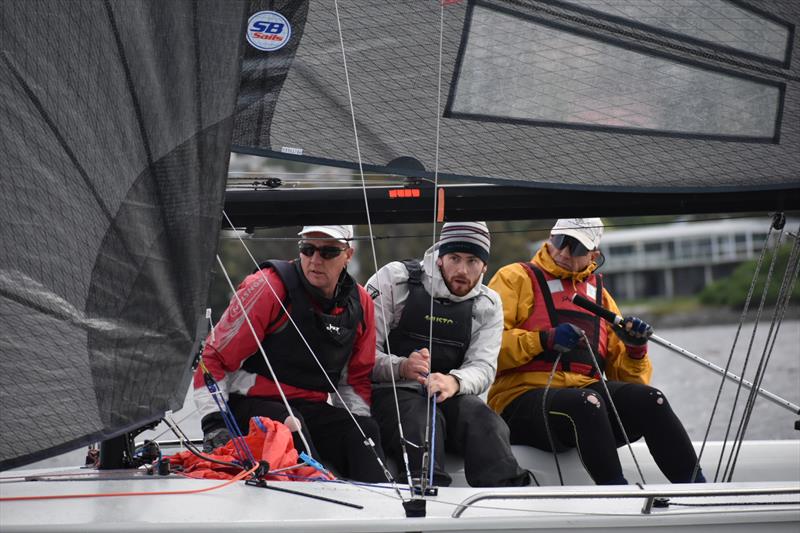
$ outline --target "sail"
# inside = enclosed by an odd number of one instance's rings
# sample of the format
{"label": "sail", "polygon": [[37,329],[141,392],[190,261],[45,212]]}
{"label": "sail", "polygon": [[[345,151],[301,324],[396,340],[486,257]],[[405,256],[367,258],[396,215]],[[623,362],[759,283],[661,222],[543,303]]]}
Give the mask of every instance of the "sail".
{"label": "sail", "polygon": [[[800,3],[793,0],[738,1],[698,0],[665,3],[658,0],[509,0],[419,1],[350,0],[336,4],[332,2],[292,2],[290,9],[273,8],[293,31],[279,51],[265,52],[247,46],[247,63],[234,134],[234,151],[301,161],[427,177],[437,171],[442,179],[574,192],[585,216],[590,205],[605,205],[611,213],[624,214],[640,206],[638,194],[663,195],[655,211],[687,209],[682,200],[705,194],[691,209],[701,211],[715,208],[714,193],[734,193],[752,209],[797,207],[800,175],[800,72],[796,28],[800,18]],[[397,157],[414,157],[427,171],[411,171],[388,164]],[[246,88],[268,88],[261,97]]]}
{"label": "sail", "polygon": [[210,272],[217,244],[241,60],[245,3],[180,0],[118,1],[52,1],[6,0],[0,4],[0,192],[4,205],[0,211],[0,406],[0,469],[12,467],[110,437],[158,418],[164,411],[179,406],[187,389],[198,327],[206,303]]}

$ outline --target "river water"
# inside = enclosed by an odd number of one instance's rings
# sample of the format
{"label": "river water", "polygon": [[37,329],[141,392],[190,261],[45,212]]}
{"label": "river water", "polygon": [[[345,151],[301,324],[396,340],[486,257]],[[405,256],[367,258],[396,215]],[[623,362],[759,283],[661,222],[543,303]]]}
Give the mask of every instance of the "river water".
{"label": "river water", "polygon": [[[650,354],[654,369],[651,385],[662,389],[693,440],[702,440],[707,428],[721,379],[719,375],[669,350],[650,342]],[[762,384],[763,388],[796,405],[800,405],[800,320],[783,321],[778,333]],[[672,329],[657,329],[656,335],[723,368],[730,354],[737,328],[736,324]],[[794,423],[800,416],[759,396],[744,437],[749,440],[768,439],[799,439],[800,431],[794,430]],[[709,436],[710,440],[720,440],[724,438],[736,392],[736,384],[726,380]],[[744,378],[751,382],[761,357],[770,327],[769,322],[759,322]],[[729,372],[742,375],[742,368],[753,331],[753,323],[742,326]],[[742,388],[738,407],[734,412],[731,437],[735,434],[741,418],[741,412],[749,391]]]}

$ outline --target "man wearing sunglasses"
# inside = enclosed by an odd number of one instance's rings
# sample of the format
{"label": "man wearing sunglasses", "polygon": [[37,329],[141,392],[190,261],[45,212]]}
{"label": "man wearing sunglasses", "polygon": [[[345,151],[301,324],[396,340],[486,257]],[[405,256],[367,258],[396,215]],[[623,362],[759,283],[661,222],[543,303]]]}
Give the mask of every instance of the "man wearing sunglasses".
{"label": "man wearing sunglasses", "polygon": [[[685,429],[661,392],[647,385],[653,372],[647,353],[647,339],[653,329],[637,317],[624,318],[622,329],[612,326],[574,304],[571,297],[577,293],[620,316],[620,311],[596,271],[603,261],[599,246],[603,231],[600,218],[559,219],[552,229],[551,234],[531,261],[509,265],[500,269],[488,284],[501,295],[504,309],[504,329],[496,379],[489,392],[488,402],[507,422],[511,430],[511,443],[529,445],[548,451],[560,451],[576,447],[591,478],[598,484],[626,484],[616,449],[625,443],[601,380],[605,377],[607,386],[629,439],[634,442],[643,436],[660,469],[671,482],[690,482],[697,457]],[[699,470],[696,481],[706,481]],[[544,417],[544,401],[549,416]]]}
{"label": "man wearing sunglasses", "polygon": [[[529,474],[519,467],[511,451],[507,425],[477,396],[487,390],[494,376],[502,332],[502,306],[497,294],[482,284],[490,250],[490,235],[485,222],[454,222],[444,224],[438,243],[426,252],[423,259],[391,262],[380,269],[367,283],[367,289],[375,299],[378,348],[376,365],[373,374],[373,415],[380,424],[385,451],[401,464],[401,443],[392,383],[395,382],[404,438],[411,443],[407,448],[412,475],[418,477],[422,472],[426,435],[434,436],[434,484],[447,487],[452,481],[444,469],[445,449],[464,456],[466,479],[471,486],[519,486],[529,484]],[[435,433],[428,431],[428,396],[434,396],[437,403]]]}
{"label": "man wearing sunglasses", "polygon": [[[365,439],[341,404],[339,394],[353,413],[367,438],[372,440],[376,452],[382,457],[378,425],[370,416],[371,390],[370,376],[375,360],[374,305],[368,294],[348,273],[346,268],[353,255],[353,227],[348,225],[305,226],[300,233],[299,258],[293,261],[272,260],[260,265],[260,269],[246,278],[237,291],[255,331],[255,338],[235,298],[207,341],[202,355],[204,363],[218,383],[240,427],[246,433],[251,416],[264,416],[293,425],[295,448],[304,452],[304,445],[296,431],[297,421],[287,419],[288,414],[280,395],[286,396],[314,457],[336,470],[344,477],[371,482],[386,481],[382,469],[364,443]],[[195,401],[203,415],[204,448],[208,451],[224,444],[230,436],[214,401],[205,390],[202,373],[195,373]],[[257,344],[261,344],[279,383],[275,382]]]}

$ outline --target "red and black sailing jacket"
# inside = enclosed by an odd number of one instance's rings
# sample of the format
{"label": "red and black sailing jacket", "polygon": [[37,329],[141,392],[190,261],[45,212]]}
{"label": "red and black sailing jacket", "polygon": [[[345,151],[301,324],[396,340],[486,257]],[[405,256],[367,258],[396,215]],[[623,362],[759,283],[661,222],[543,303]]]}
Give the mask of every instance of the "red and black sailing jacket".
{"label": "red and black sailing jacket", "polygon": [[[298,263],[279,260],[272,260],[261,264],[259,268],[272,267],[279,276],[287,292],[284,303],[292,320],[286,321],[277,330],[272,331],[275,324],[284,319],[285,313],[279,313],[267,327],[268,334],[261,343],[273,369],[281,382],[297,387],[317,391],[333,392],[330,382],[337,385],[353,351],[353,347],[359,325],[363,326],[363,311],[355,282],[342,283],[343,291],[336,299],[337,307],[342,307],[343,311],[337,314],[327,313],[312,301],[309,290],[303,285]],[[242,369],[271,379],[271,374],[259,350],[244,362]],[[313,352],[320,364],[313,359],[309,346]],[[325,369],[323,375],[320,365]]]}

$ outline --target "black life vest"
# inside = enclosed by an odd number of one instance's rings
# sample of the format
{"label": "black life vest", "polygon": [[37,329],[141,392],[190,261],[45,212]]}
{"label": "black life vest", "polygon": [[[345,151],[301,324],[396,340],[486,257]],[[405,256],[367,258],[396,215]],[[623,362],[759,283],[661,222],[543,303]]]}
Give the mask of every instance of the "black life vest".
{"label": "black life vest", "polygon": [[[309,292],[303,285],[298,265],[293,262],[278,260],[270,260],[259,265],[260,269],[272,266],[283,282],[287,295],[283,305],[290,310],[290,316],[297,328],[288,319],[278,331],[268,334],[261,343],[279,382],[310,390],[334,392],[296,329],[300,330],[333,384],[337,385],[352,352],[358,327],[364,317],[356,282],[350,278],[352,288],[348,294],[342,296],[345,302],[338,302],[345,308],[342,313],[334,315],[322,312],[313,305]],[[273,379],[260,351],[247,358],[242,369]],[[267,331],[284,316],[282,310],[273,322],[266,327]]]}
{"label": "black life vest", "polygon": [[431,364],[431,372],[446,373],[461,366],[472,336],[472,312],[474,298],[458,302],[435,298],[433,302],[433,312],[431,316],[431,297],[422,284],[422,269],[418,261],[413,260],[402,261],[408,272],[408,283],[409,293],[398,325],[389,334],[388,339],[392,354],[407,357],[413,351],[428,347],[431,322],[433,326]]}

